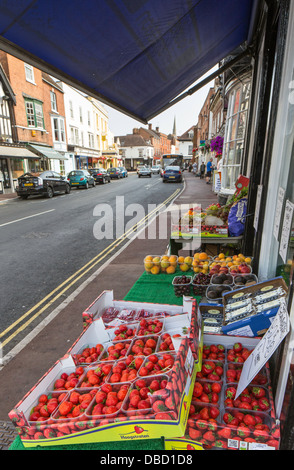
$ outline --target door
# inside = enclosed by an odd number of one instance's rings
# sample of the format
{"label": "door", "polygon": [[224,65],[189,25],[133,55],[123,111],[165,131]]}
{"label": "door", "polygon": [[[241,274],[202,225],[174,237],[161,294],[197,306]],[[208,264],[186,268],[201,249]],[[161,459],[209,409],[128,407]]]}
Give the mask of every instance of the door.
{"label": "door", "polygon": [[3,189],[1,190],[11,188],[11,184],[9,176],[8,165],[7,159],[5,158],[0,158],[0,181],[2,181],[2,183],[3,187],[1,188],[1,184],[0,187],[0,189]]}

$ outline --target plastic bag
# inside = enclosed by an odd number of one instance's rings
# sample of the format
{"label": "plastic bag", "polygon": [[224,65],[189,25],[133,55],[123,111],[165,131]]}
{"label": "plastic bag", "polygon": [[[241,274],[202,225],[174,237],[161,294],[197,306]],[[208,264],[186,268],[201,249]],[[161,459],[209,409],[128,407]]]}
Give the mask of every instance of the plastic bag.
{"label": "plastic bag", "polygon": [[229,212],[228,219],[228,224],[229,236],[235,237],[240,236],[244,233],[245,227],[245,218],[247,210],[247,198],[242,198],[234,204],[231,208]]}

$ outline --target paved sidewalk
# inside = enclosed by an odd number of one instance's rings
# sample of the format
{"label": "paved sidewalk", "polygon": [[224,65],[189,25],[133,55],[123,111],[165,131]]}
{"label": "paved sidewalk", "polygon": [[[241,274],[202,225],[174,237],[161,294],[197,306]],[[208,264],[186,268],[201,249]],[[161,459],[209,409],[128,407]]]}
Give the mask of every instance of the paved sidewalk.
{"label": "paved sidewalk", "polygon": [[[57,316],[41,331],[31,340],[29,344],[0,371],[0,450],[9,447],[17,435],[12,427],[7,414],[53,364],[64,355],[82,331],[82,311],[104,290],[113,290],[115,300],[122,300],[143,272],[143,259],[148,254],[162,254],[167,250],[168,240],[152,239],[140,239],[136,238],[100,272],[71,300],[67,303]],[[191,173],[185,172],[185,188],[175,202],[177,204],[200,203],[204,209],[211,203],[216,201],[217,197],[212,191],[211,187]],[[158,222],[152,221],[158,234]]]}

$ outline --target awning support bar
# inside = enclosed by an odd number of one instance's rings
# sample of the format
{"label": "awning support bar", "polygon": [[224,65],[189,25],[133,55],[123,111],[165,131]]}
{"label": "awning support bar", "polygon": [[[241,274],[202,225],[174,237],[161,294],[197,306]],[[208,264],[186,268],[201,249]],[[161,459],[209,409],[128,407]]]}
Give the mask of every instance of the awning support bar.
{"label": "awning support bar", "polygon": [[167,104],[158,111],[151,116],[150,116],[148,120],[152,119],[159,114],[168,109],[186,97],[190,96],[213,80],[215,78],[220,75],[228,69],[230,68],[242,59],[247,56],[252,55],[252,48],[248,47],[242,52],[237,56],[229,61],[207,77],[185,92]]}

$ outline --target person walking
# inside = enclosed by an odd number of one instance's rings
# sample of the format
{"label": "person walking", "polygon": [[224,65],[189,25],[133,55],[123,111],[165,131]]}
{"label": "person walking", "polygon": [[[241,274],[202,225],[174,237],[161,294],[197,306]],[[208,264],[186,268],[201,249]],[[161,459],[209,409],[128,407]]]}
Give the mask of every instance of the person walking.
{"label": "person walking", "polygon": [[205,164],[206,163],[202,162],[200,168],[200,179],[203,179],[204,178],[205,168]]}
{"label": "person walking", "polygon": [[213,161],[212,157],[208,162],[207,164],[206,171],[206,184],[209,184],[211,179],[212,165],[212,159]]}

